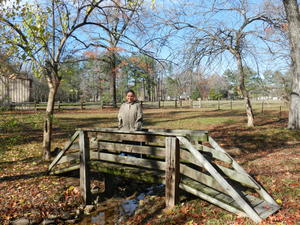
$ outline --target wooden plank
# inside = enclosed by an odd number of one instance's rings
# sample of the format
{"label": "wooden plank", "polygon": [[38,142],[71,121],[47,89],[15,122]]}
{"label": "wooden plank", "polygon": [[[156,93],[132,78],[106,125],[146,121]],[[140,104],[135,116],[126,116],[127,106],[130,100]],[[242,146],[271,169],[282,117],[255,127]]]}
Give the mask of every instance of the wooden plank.
{"label": "wooden plank", "polygon": [[280,209],[280,206],[271,204],[265,201],[263,201],[263,202],[255,207],[254,206],[255,211],[259,214],[261,218],[265,219],[266,218],[270,215],[274,213]]}
{"label": "wooden plank", "polygon": [[214,197],[219,200],[225,203],[230,205],[230,204],[234,202],[234,199],[231,197],[223,193],[221,193],[215,196]]}
{"label": "wooden plank", "polygon": [[179,164],[180,153],[179,142],[177,138],[175,137],[167,137],[166,140],[166,167],[165,174],[166,172],[165,181],[165,191],[166,203],[166,207],[173,207],[178,203],[179,197],[179,192],[178,194],[179,188],[179,181],[180,177]]}
{"label": "wooden plank", "polygon": [[80,186],[81,194],[84,200],[85,204],[90,204],[91,202],[91,195],[90,184],[89,165],[90,156],[89,145],[89,140],[87,136],[87,133],[83,131],[80,131],[79,137],[80,153]]}
{"label": "wooden plank", "polygon": [[156,170],[165,170],[165,162],[156,160],[146,159],[138,158],[130,156],[122,156],[108,153],[98,152],[90,152],[90,158],[96,160],[102,160],[121,164],[132,165],[134,166],[148,168]]}
{"label": "wooden plank", "polygon": [[219,146],[215,140],[211,137],[209,137],[209,142],[213,148],[214,147],[217,150],[221,152],[226,153],[232,160],[232,167],[237,171],[240,173],[245,173],[248,178],[247,184],[250,184],[250,182],[252,186],[257,186],[253,188],[259,193],[262,198],[268,202],[273,205],[278,205],[275,200],[271,197],[263,187],[257,182],[232,158],[223,148]]}
{"label": "wooden plank", "polygon": [[116,143],[104,142],[100,141],[98,144],[100,150],[104,149],[110,151],[119,152],[136,153],[148,155],[151,155],[159,157],[165,157],[165,148],[154,146],[150,146],[132,145],[128,144]]}
{"label": "wooden plank", "polygon": [[225,192],[224,188],[211,176],[203,173],[199,171],[189,167],[186,165],[180,164],[180,173],[195,180],[213,188],[219,191]]}
{"label": "wooden plank", "polygon": [[237,202],[244,211],[253,221],[257,222],[257,223],[261,221],[261,219],[257,213],[256,212],[241,196],[238,191],[234,189],[222,175],[212,166],[210,162],[206,160],[203,156],[186,138],[182,137],[178,137],[178,138],[182,144],[183,143],[189,150],[194,156],[214,178],[218,181],[220,185],[222,185],[227,193],[228,194]]}
{"label": "wooden plank", "polygon": [[[253,189],[258,189],[258,187],[257,186],[249,176],[248,174],[242,173],[239,172],[232,169],[227,168],[223,166],[216,164],[215,164],[223,173],[231,179],[240,183],[248,187],[255,188]],[[184,150],[182,150],[180,155],[182,160],[185,160],[189,162],[199,166],[204,167],[200,162],[196,160],[196,159],[191,153],[187,152]]]}
{"label": "wooden plank", "polygon": [[78,170],[80,167],[80,165],[75,165],[70,167],[57,169],[55,170],[53,170],[49,173],[52,175],[56,175],[69,172],[76,170]]}
{"label": "wooden plank", "polygon": [[218,160],[231,164],[232,162],[232,158],[228,156],[229,155],[222,152],[216,150],[203,145],[198,145],[197,147],[198,149],[198,146],[202,149],[200,150],[206,152],[211,153],[212,157]]}
{"label": "wooden plank", "polygon": [[149,134],[132,134],[112,133],[107,133],[93,132],[89,132],[89,138],[94,137],[95,137],[100,141],[109,141],[116,142],[129,141],[138,142],[153,143],[157,143],[161,145],[162,146],[164,146],[165,138],[166,137],[161,136],[157,136]]}
{"label": "wooden plank", "polygon": [[223,202],[218,200],[213,197],[195,189],[190,187],[191,186],[186,185],[182,183],[180,183],[179,186],[181,189],[186,191],[207,201],[224,209],[228,211],[236,214],[240,216],[246,217],[247,215],[242,211]]}
{"label": "wooden plank", "polygon": [[222,166],[217,164],[215,165],[227,176],[231,179],[240,183],[244,185],[245,186],[258,190],[259,186],[258,188],[257,185],[253,183],[252,179],[249,176],[249,175],[242,173],[236,171]]}
{"label": "wooden plank", "polygon": [[48,169],[48,171],[51,171],[52,169],[57,163],[65,153],[72,145],[79,135],[79,131],[76,131],[71,138],[66,144],[64,148],[56,157],[49,166]]}
{"label": "wooden plank", "polygon": [[252,207],[254,207],[262,203],[264,200],[261,199],[248,194],[245,194],[245,198],[249,201]]}
{"label": "wooden plank", "polygon": [[142,134],[151,135],[170,136],[187,136],[198,137],[202,140],[208,140],[208,131],[204,130],[193,130],[165,129],[143,129],[139,131],[132,131],[120,130],[117,128],[79,128],[76,130],[81,131],[94,132],[109,133],[113,133],[118,134],[116,133],[123,134]]}
{"label": "wooden plank", "polygon": [[78,160],[79,162],[80,157],[80,153],[78,152],[73,152],[75,153],[70,153],[66,155],[65,155],[58,161],[57,165],[68,162],[76,161]]}
{"label": "wooden plank", "polygon": [[147,169],[140,168],[123,165],[116,164],[108,162],[98,161],[92,161],[90,165],[92,170],[94,171],[106,173],[118,176],[122,176],[133,179],[140,180],[151,183],[164,183],[164,177],[165,173],[161,171],[155,171]]}

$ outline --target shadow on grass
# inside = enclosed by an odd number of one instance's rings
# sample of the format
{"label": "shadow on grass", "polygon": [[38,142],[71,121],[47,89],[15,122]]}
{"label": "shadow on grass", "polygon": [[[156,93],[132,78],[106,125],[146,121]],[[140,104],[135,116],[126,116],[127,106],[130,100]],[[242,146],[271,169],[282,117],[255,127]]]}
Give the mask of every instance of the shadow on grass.
{"label": "shadow on grass", "polygon": [[40,172],[32,173],[28,174],[24,174],[11,176],[5,176],[0,178],[0,182],[7,181],[13,181],[23,179],[37,178],[38,177],[47,176],[47,171],[42,171]]}
{"label": "shadow on grass", "polygon": [[249,161],[264,157],[271,153],[278,151],[279,148],[293,147],[294,145],[289,143],[290,140],[300,140],[300,131],[290,130],[284,128],[283,123],[285,123],[285,120],[279,119],[272,119],[267,121],[262,121],[254,128],[241,127],[237,125],[231,126],[230,128],[222,126],[217,127],[213,129],[210,133],[216,137],[217,142],[222,143],[226,143],[224,146],[225,149],[230,147],[239,148],[242,154],[238,157],[245,158]]}
{"label": "shadow on grass", "polygon": [[[223,124],[230,124],[234,122],[234,120],[230,119],[230,117],[235,118],[240,116],[241,115],[236,115],[228,113],[229,112],[224,112],[224,113],[208,115],[210,114],[204,114],[206,115],[199,114],[188,116],[186,116],[178,118],[174,118],[174,115],[170,113],[169,113],[165,115],[164,113],[164,117],[170,118],[164,120],[154,121],[156,120],[150,117],[152,116],[147,115],[145,119],[145,126],[153,126],[162,123],[167,123],[176,121],[198,119],[205,121],[205,119],[217,118],[228,117],[228,122],[217,122],[213,121],[209,122],[213,125]],[[147,120],[147,117],[149,117],[153,120],[151,121]],[[183,114],[186,112],[179,112]]]}
{"label": "shadow on grass", "polygon": [[114,123],[117,125],[118,121],[116,116],[116,118],[104,117],[106,118],[93,117],[90,117],[86,118],[59,118],[59,122],[60,121],[67,124],[72,126],[75,128],[94,127],[96,123],[97,124],[101,124],[99,125]]}
{"label": "shadow on grass", "polygon": [[5,166],[21,162],[25,162],[28,163],[33,162],[37,162],[41,160],[41,158],[39,157],[28,157],[30,158],[26,158],[21,160],[14,161],[10,161],[0,162],[0,166]]}

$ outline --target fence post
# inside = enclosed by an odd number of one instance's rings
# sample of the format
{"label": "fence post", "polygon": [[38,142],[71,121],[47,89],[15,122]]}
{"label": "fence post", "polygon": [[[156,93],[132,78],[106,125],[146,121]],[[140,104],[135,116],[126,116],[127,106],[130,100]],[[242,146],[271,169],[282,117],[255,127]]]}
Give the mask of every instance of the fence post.
{"label": "fence post", "polygon": [[182,101],[183,100],[179,99],[179,105],[181,109],[182,107]]}
{"label": "fence post", "polygon": [[231,98],[230,104],[230,108],[232,111],[232,104],[233,102]]}
{"label": "fence post", "polygon": [[158,100],[158,109],[162,108],[161,107],[161,102],[162,101]]}
{"label": "fence post", "polygon": [[61,108],[60,102],[59,100],[58,103],[58,111],[60,111],[60,106]]}
{"label": "fence post", "polygon": [[218,97],[218,110],[220,110],[220,99]]}
{"label": "fence post", "polygon": [[279,119],[281,119],[281,113],[282,109],[280,105],[279,114]]}
{"label": "fence post", "polygon": [[90,156],[89,151],[89,141],[87,135],[87,133],[83,131],[80,131],[79,139],[80,153],[80,188],[81,194],[84,200],[85,204],[90,204],[91,202],[91,195],[90,184],[89,165],[89,160]]}
{"label": "fence post", "polygon": [[261,112],[263,115],[264,111],[264,101],[262,101],[262,107]]}
{"label": "fence post", "polygon": [[179,159],[180,155],[179,140],[175,137],[166,137],[166,163],[165,188],[166,206],[167,208],[175,206],[178,202],[179,198],[179,182],[180,176],[179,178],[180,173],[179,168]]}
{"label": "fence post", "polygon": [[177,108],[177,99],[175,99],[175,108]]}
{"label": "fence post", "polygon": [[82,111],[84,108],[84,102],[82,101],[80,101],[81,109]]}

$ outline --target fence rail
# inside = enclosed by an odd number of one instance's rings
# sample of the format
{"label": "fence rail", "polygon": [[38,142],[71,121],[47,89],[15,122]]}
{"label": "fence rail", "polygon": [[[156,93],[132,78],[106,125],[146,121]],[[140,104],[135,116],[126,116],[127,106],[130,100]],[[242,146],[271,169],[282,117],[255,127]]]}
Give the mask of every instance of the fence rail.
{"label": "fence rail", "polygon": [[[244,100],[199,100],[195,101],[187,100],[170,100],[168,101],[141,101],[143,108],[147,109],[164,108],[197,108],[201,109],[222,110],[240,110],[244,109],[245,105]],[[100,102],[75,102],[73,103],[61,102],[57,101],[59,102],[55,102],[55,110],[75,110],[96,109],[100,109],[107,108],[112,106],[108,104],[103,104]],[[288,111],[288,105],[286,102],[278,100],[251,100],[253,110],[260,112],[271,110],[282,111]],[[47,102],[34,103],[36,102],[24,102],[22,103],[11,103],[8,105],[0,105],[0,109],[5,110],[46,110]],[[119,106],[121,103],[116,104]]]}

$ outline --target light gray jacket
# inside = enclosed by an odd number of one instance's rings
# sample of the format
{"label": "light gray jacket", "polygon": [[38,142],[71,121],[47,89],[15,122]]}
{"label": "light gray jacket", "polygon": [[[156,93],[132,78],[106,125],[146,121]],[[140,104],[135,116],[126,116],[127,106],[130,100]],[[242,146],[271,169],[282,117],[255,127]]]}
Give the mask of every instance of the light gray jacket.
{"label": "light gray jacket", "polygon": [[131,103],[126,102],[122,104],[119,110],[118,118],[119,122],[119,129],[124,130],[139,130],[142,128],[143,116],[142,107],[140,103],[136,101]]}

